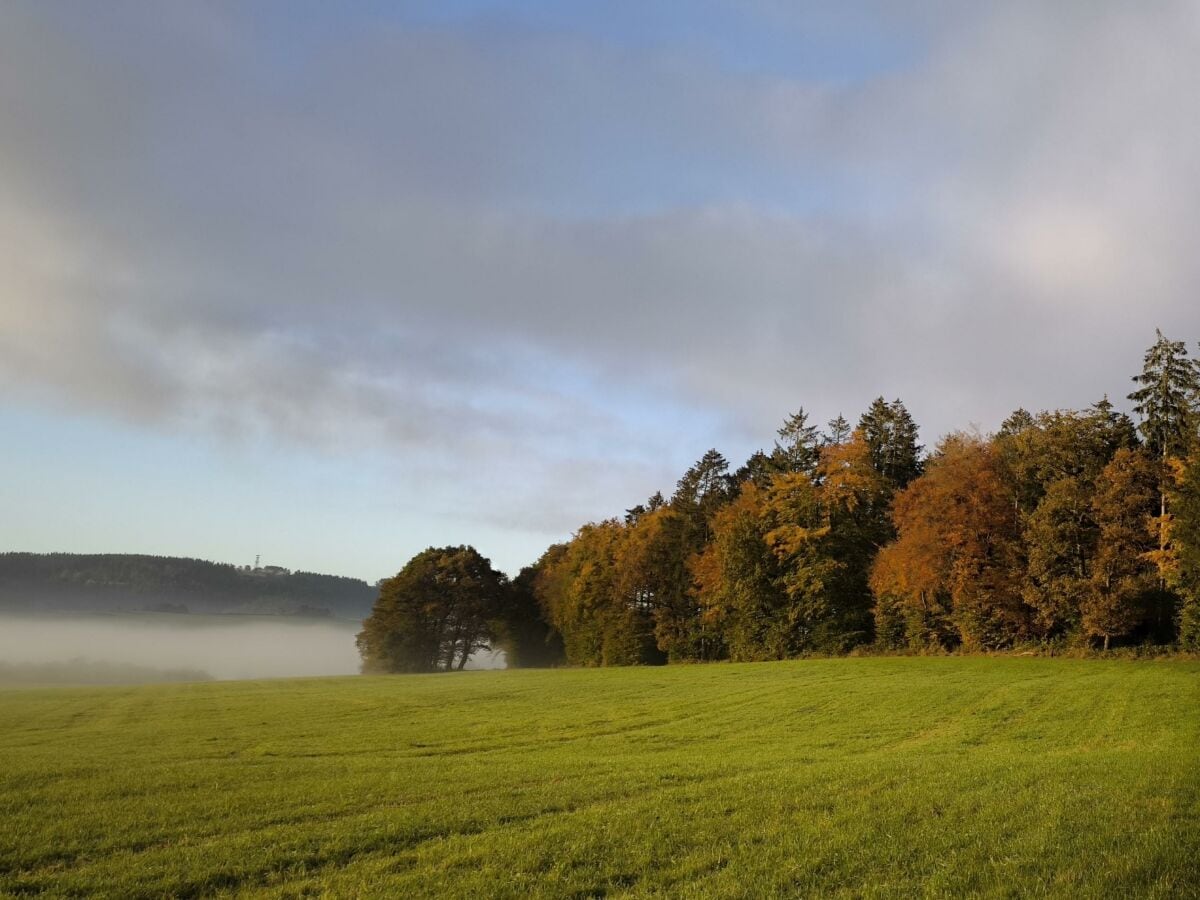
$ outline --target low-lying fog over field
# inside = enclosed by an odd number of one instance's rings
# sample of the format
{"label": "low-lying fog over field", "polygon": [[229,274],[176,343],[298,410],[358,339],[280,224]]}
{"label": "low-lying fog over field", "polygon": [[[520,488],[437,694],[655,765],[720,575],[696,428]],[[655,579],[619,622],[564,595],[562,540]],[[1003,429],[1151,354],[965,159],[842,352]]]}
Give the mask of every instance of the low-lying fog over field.
{"label": "low-lying fog over field", "polygon": [[223,679],[350,674],[359,672],[359,658],[354,640],[361,623],[342,620],[317,621],[284,617],[147,614],[119,615],[67,615],[27,617],[0,616],[0,663],[10,670],[82,661],[93,665],[74,665],[71,670],[82,673],[80,680],[93,680],[85,676],[93,669],[103,672],[102,664],[157,670],[164,675],[185,670]]}
{"label": "low-lying fog over field", "polygon": [[[359,656],[354,641],[360,622],[263,616],[147,614],[0,616],[0,681],[59,682],[234,679],[355,674],[359,671]],[[503,666],[500,660],[486,654],[469,668]]]}

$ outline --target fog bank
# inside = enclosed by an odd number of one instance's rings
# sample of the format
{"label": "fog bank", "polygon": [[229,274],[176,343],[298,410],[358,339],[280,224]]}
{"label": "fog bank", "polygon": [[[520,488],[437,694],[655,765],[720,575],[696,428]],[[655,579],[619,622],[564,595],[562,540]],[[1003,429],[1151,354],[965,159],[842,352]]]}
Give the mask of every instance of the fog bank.
{"label": "fog bank", "polygon": [[319,621],[273,617],[147,614],[124,616],[78,616],[0,617],[0,662],[16,665],[59,663],[83,658],[94,663],[124,664],[162,670],[199,670],[217,679],[234,679],[353,674],[359,672],[359,659],[354,638],[361,624],[345,620]]}
{"label": "fog bank", "polygon": [[[133,667],[169,673],[192,670],[219,680],[358,674],[361,661],[354,640],[361,622],[335,619],[316,620],[283,616],[183,615],[147,613],[123,615],[86,615],[0,616],[0,666],[24,668],[72,663]],[[472,659],[466,668],[503,668],[503,654],[483,652]]]}

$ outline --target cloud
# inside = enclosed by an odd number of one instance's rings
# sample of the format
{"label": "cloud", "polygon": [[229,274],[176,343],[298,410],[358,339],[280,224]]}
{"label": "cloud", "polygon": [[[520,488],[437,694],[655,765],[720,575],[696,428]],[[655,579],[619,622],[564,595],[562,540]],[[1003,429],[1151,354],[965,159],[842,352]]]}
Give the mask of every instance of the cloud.
{"label": "cloud", "polygon": [[[7,4],[0,14],[0,122],[0,230],[0,384],[9,395],[162,428],[267,438],[349,458],[366,448],[396,450],[454,497],[488,495],[474,516],[551,531],[636,501],[713,443],[748,451],[797,405],[853,417],[877,394],[904,396],[932,442],[938,433],[974,421],[993,427],[1012,406],[1085,404],[1107,390],[1119,396],[1156,324],[1181,337],[1198,336],[1195,187],[1200,183],[1200,130],[1187,107],[1200,59],[1200,18],[1191,3],[1142,5],[1091,3],[976,5],[943,17],[939,3],[911,6],[906,51],[854,78],[749,70],[702,48],[625,45],[578,30],[392,20],[352,23],[326,35],[266,6],[269,26],[237,6],[113,4],[85,31],[70,6]],[[805,29],[788,6],[770,3],[742,14],[761,28]],[[868,4],[841,25],[885,35],[883,9]]]}

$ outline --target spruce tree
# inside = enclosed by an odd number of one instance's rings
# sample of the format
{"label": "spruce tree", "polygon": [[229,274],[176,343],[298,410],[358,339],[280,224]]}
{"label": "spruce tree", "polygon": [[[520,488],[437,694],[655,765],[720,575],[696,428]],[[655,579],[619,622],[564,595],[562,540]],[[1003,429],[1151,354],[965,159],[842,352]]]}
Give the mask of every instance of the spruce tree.
{"label": "spruce tree", "polygon": [[838,446],[847,442],[851,435],[852,431],[849,423],[840,412],[836,417],[829,422],[827,426],[828,430],[825,441],[826,446]]}
{"label": "spruce tree", "polygon": [[1008,437],[1022,433],[1036,426],[1035,418],[1029,411],[1023,408],[1018,408],[1004,420],[997,435],[999,437]]}
{"label": "spruce tree", "polygon": [[799,472],[810,473],[815,469],[819,459],[820,438],[817,427],[809,424],[808,415],[802,406],[797,412],[789,416],[777,431],[778,439],[771,457],[777,468],[783,472]]}
{"label": "spruce tree", "polygon": [[1195,437],[1197,407],[1200,402],[1200,371],[1189,357],[1184,342],[1168,340],[1160,330],[1156,330],[1157,340],[1145,353],[1143,372],[1131,378],[1139,387],[1127,396],[1135,402],[1135,412],[1141,417],[1140,430],[1151,453],[1164,459],[1171,456],[1185,457]]}
{"label": "spruce tree", "polygon": [[1135,402],[1135,412],[1142,418],[1139,427],[1149,452],[1164,462],[1159,493],[1159,515],[1155,524],[1158,532],[1158,550],[1156,555],[1160,573],[1160,586],[1165,587],[1167,575],[1172,566],[1172,550],[1169,539],[1171,520],[1168,505],[1169,487],[1167,483],[1167,470],[1170,460],[1186,457],[1194,441],[1200,395],[1200,372],[1188,356],[1185,343],[1168,339],[1156,328],[1157,341],[1145,352],[1143,372],[1132,379],[1139,387],[1127,397]]}
{"label": "spruce tree", "polygon": [[879,396],[861,417],[858,427],[869,450],[872,466],[896,489],[902,489],[922,472],[921,454],[922,448],[917,442],[918,429],[903,403],[898,399],[889,403]]}

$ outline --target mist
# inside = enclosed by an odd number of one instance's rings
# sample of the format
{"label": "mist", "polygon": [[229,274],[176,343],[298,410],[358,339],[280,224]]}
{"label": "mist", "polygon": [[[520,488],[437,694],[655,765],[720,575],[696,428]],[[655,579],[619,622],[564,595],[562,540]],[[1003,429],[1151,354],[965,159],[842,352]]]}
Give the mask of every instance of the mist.
{"label": "mist", "polygon": [[[70,681],[179,681],[181,672],[195,673],[196,679],[228,680],[358,674],[361,662],[354,639],[362,623],[350,620],[310,620],[277,616],[207,616],[146,613],[133,615],[0,616],[0,681],[63,681],[64,677],[35,678],[30,671],[75,672]],[[472,658],[467,669],[504,668],[503,654],[483,652]],[[119,671],[124,677],[111,679],[112,672]]]}
{"label": "mist", "polygon": [[0,617],[0,662],[25,666],[84,660],[92,663],[134,666],[165,672],[194,669],[218,680],[350,674],[359,672],[359,658],[354,639],[361,623],[343,620],[317,622],[276,617],[191,616],[146,614],[134,616],[90,616]]}

